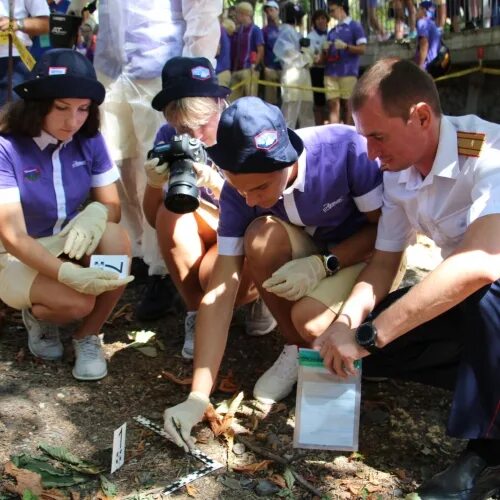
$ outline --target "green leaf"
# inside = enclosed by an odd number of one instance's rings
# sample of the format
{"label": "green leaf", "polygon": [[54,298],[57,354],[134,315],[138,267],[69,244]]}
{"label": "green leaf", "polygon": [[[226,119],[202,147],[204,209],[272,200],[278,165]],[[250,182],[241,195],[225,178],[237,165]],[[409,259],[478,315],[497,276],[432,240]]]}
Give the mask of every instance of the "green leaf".
{"label": "green leaf", "polygon": [[100,485],[103,492],[106,496],[111,497],[115,497],[117,494],[117,489],[116,485],[107,479],[104,475],[99,475],[100,481]]}
{"label": "green leaf", "polygon": [[43,443],[38,446],[45,454],[58,461],[68,465],[71,469],[85,474],[96,475],[100,474],[105,469],[95,464],[81,460],[63,447],[54,447]]}
{"label": "green leaf", "polygon": [[293,475],[292,471],[287,467],[284,472],[283,476],[285,480],[287,487],[287,488],[291,490],[295,482],[295,478]]}
{"label": "green leaf", "polygon": [[38,496],[34,494],[31,490],[28,489],[23,492],[22,500],[38,500]]}
{"label": "green leaf", "polygon": [[142,344],[138,344],[137,346],[133,345],[134,349],[135,348],[143,354],[149,357],[157,357],[158,353],[156,347],[148,345]]}

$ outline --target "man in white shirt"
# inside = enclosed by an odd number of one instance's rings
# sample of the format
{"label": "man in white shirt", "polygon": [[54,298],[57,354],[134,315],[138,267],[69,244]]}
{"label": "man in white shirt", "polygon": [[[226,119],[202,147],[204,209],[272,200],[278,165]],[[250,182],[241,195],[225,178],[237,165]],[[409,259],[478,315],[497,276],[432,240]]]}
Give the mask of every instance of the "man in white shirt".
{"label": "man in white shirt", "polygon": [[[30,37],[38,35],[49,33],[49,18],[50,12],[46,0],[17,0],[14,4],[13,21],[13,29],[17,37],[25,46],[30,47],[32,43]],[[4,105],[7,100],[8,86],[8,44],[0,44],[0,107]],[[13,60],[12,88],[21,83],[28,77],[29,73],[28,69],[22,61],[17,49],[13,46],[12,56]],[[9,0],[0,0],[0,34],[8,31],[9,27]]]}
{"label": "man in white shirt", "polygon": [[[450,117],[442,115],[437,90],[430,76],[410,61],[386,59],[377,62],[358,82],[352,96],[353,116],[358,132],[367,138],[369,158],[379,158],[384,172],[384,201],[373,258],[361,274],[339,317],[316,342],[327,367],[342,377],[354,372],[353,361],[363,358],[363,372],[369,375],[397,376],[442,385],[450,385],[454,392],[447,430],[451,436],[469,440],[466,448],[455,463],[420,486],[417,491],[421,500],[485,500],[500,490],[500,237],[500,126],[474,116]],[[417,231],[428,235],[441,247],[444,261],[411,289],[388,293],[403,251]],[[451,381],[443,379],[453,371],[457,374]]]}

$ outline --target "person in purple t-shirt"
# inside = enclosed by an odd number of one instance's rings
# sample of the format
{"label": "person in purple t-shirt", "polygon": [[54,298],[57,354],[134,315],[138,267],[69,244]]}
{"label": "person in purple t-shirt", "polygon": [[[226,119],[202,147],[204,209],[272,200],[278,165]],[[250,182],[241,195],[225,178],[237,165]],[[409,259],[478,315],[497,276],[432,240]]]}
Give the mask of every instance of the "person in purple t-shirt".
{"label": "person in purple t-shirt", "polygon": [[[264,40],[264,80],[275,83],[279,83],[281,78],[281,63],[276,57],[273,51],[274,45],[279,34],[281,22],[280,19],[280,8],[278,3],[274,0],[267,0],[264,4],[263,8],[267,19],[267,25],[262,29]],[[265,86],[264,91],[264,99],[271,104],[278,105],[278,87],[269,86]]]}
{"label": "person in purple t-shirt", "polygon": [[259,77],[259,73],[257,69],[263,61],[264,53],[264,41],[262,30],[253,23],[253,7],[251,3],[243,1],[236,4],[235,13],[238,27],[236,32],[232,35],[231,52],[232,61],[231,68],[232,74],[231,83],[231,87],[237,86],[233,91],[231,95],[231,101],[243,96],[252,95],[257,95],[257,81]]}
{"label": "person in purple t-shirt", "polygon": [[326,95],[330,117],[330,123],[340,123],[353,124],[349,105],[349,99],[355,85],[359,72],[359,63],[360,55],[364,54],[367,43],[367,39],[361,24],[349,18],[349,6],[347,0],[328,0],[329,12],[332,17],[338,21],[337,25],[329,31],[323,52],[323,56],[326,64],[324,81],[325,87],[328,91]]}
{"label": "person in purple t-shirt", "polygon": [[[92,64],[81,53],[68,49],[53,49],[44,53],[32,71],[30,79],[15,87],[15,91],[22,99],[9,108],[0,121],[0,299],[13,308],[22,310],[22,318],[27,331],[29,348],[34,356],[47,360],[62,358],[63,350],[57,325],[82,320],[72,337],[76,358],[72,376],[80,380],[98,380],[107,375],[107,367],[99,336],[101,330],[132,276],[120,280],[117,273],[89,267],[91,254],[131,255],[130,242],[126,231],[119,225],[120,207],[116,184],[119,174],[98,131],[99,121],[98,105],[104,101],[104,87],[97,80]],[[91,203],[80,209],[90,199]]]}
{"label": "person in purple t-shirt", "polygon": [[[218,222],[218,200],[224,180],[216,168],[195,163],[201,195],[199,208],[194,212],[179,214],[168,210],[163,203],[164,191],[168,186],[169,166],[155,158],[146,162],[147,185],[143,202],[144,213],[150,225],[156,229],[161,254],[170,272],[171,277],[186,306],[185,335],[182,356],[187,359],[193,359],[195,325],[197,313],[216,255],[216,230]],[[214,145],[220,115],[226,104],[226,98],[230,92],[229,88],[218,85],[214,71],[208,59],[177,57],[169,60],[164,66],[162,73],[162,89],[152,101],[153,108],[164,113],[168,123],[160,128],[154,143],[168,143],[175,134],[187,133],[208,145]],[[246,307],[246,332],[250,335],[263,335],[270,332],[277,324],[262,303],[257,307]],[[258,293],[248,277],[242,284],[235,304],[240,305],[257,300]]]}
{"label": "person in purple t-shirt", "polygon": [[231,39],[230,39],[236,28],[234,22],[227,18],[221,20],[221,25],[220,27],[221,31],[219,44],[216,56],[216,64],[215,71],[219,85],[229,87],[231,79]]}
{"label": "person in purple t-shirt", "polygon": [[285,341],[283,352],[273,366],[262,375],[255,386],[254,395],[261,402],[270,404],[287,396],[296,382],[298,371],[297,347],[311,344],[339,314],[344,300],[374,247],[376,228],[382,202],[382,175],[377,163],[368,159],[365,139],[358,135],[352,127],[341,125],[313,127],[295,132],[287,128],[282,114],[278,108],[254,97],[246,97],[236,101],[222,113],[217,133],[217,144],[207,150],[211,157],[224,172],[226,179],[221,195],[218,234],[218,254],[207,290],[200,309],[196,329],[196,350],[192,388],[188,400],[164,412],[165,429],[177,444],[186,448],[193,443],[190,433],[193,425],[200,420],[209,402],[209,395],[215,380],[225,347],[231,316],[230,311],[237,291],[243,262],[246,257],[252,277],[264,300],[278,322],[279,330]]}
{"label": "person in purple t-shirt", "polygon": [[434,11],[434,5],[430,0],[420,2],[417,14],[417,31],[418,41],[416,49],[415,60],[416,64],[425,70],[428,70],[430,63],[438,56],[441,45],[441,35],[433,19]]}

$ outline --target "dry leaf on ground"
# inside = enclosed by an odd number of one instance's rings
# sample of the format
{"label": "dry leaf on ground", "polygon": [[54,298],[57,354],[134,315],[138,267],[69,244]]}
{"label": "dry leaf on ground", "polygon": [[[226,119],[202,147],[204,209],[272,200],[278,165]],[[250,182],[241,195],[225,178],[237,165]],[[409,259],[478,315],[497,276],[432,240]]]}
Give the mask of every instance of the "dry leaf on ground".
{"label": "dry leaf on ground", "polygon": [[192,381],[192,377],[180,378],[179,378],[175,375],[172,373],[165,370],[164,369],[161,373],[161,377],[170,380],[179,385],[191,385]]}
{"label": "dry leaf on ground", "polygon": [[218,386],[218,390],[225,393],[234,393],[239,390],[240,385],[235,382],[232,370],[229,370],[226,376],[222,376]]}
{"label": "dry leaf on ground", "polygon": [[267,470],[270,464],[273,464],[273,460],[264,460],[259,462],[249,464],[233,466],[233,470],[237,472],[252,474],[263,470]]}
{"label": "dry leaf on ground", "polygon": [[187,484],[186,486],[186,490],[187,494],[191,497],[197,497],[195,496],[199,493],[198,491],[193,485]]}
{"label": "dry leaf on ground", "polygon": [[15,478],[17,483],[16,485],[10,484],[5,485],[6,489],[13,493],[16,493],[22,497],[24,491],[29,490],[36,496],[40,496],[43,490],[41,479],[41,475],[25,469],[21,469],[17,467],[11,462],[7,462],[4,469],[5,473]]}

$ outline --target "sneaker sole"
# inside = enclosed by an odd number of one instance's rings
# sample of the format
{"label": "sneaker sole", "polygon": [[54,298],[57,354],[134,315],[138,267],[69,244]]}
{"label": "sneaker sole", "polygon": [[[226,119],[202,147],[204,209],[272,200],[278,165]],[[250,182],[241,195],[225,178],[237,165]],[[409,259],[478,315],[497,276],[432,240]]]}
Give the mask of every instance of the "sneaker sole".
{"label": "sneaker sole", "polygon": [[277,325],[277,321],[274,321],[274,324],[266,329],[261,331],[260,330],[254,331],[250,331],[250,332],[245,329],[245,333],[249,336],[256,337],[267,335],[267,334],[272,332],[276,327]]}
{"label": "sneaker sole", "polygon": [[29,341],[28,342],[28,346],[29,350],[33,356],[39,359],[41,359],[45,361],[56,361],[61,360],[63,356],[63,352],[59,355],[55,357],[41,356],[35,352],[31,345]]}
{"label": "sneaker sole", "polygon": [[102,375],[96,376],[79,376],[75,374],[75,370],[73,368],[72,373],[73,377],[78,380],[83,381],[96,381],[102,379],[108,375],[107,369]]}
{"label": "sneaker sole", "polygon": [[184,350],[184,348],[181,352],[182,357],[185,359],[192,360],[194,357],[194,353],[190,353],[187,351]]}

